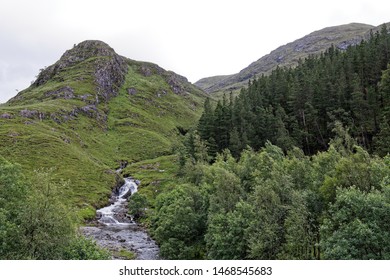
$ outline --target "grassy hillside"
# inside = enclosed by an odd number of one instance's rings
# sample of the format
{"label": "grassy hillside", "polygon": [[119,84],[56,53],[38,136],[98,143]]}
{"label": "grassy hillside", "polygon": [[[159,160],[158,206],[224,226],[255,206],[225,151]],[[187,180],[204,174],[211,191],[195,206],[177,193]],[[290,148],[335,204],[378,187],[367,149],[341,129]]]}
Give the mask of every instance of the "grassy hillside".
{"label": "grassy hillside", "polygon": [[94,216],[94,208],[106,204],[112,189],[121,180],[114,171],[125,161],[130,164],[172,154],[173,147],[179,136],[178,127],[187,128],[197,121],[201,112],[205,94],[188,82],[185,78],[161,68],[154,64],[135,61],[119,56],[105,43],[97,41],[85,41],[67,52],[54,64],[41,72],[36,81],[27,89],[21,92],[6,104],[0,105],[0,154],[8,160],[21,164],[27,175],[37,168],[53,168],[53,179],[70,180],[71,184],[64,199],[68,199],[80,209],[80,216],[89,217]]}
{"label": "grassy hillside", "polygon": [[233,75],[211,77],[201,79],[194,84],[210,93],[217,93],[236,91],[240,89],[248,84],[248,80],[263,74],[267,75],[278,66],[281,67],[293,67],[297,65],[299,60],[312,55],[319,54],[329,48],[332,44],[338,48],[343,50],[349,46],[359,44],[362,39],[369,37],[371,28],[375,32],[378,28],[371,25],[355,23],[325,28],[321,30],[313,32],[303,37],[278,48],[274,50],[269,54],[262,57],[245,68],[238,73]]}

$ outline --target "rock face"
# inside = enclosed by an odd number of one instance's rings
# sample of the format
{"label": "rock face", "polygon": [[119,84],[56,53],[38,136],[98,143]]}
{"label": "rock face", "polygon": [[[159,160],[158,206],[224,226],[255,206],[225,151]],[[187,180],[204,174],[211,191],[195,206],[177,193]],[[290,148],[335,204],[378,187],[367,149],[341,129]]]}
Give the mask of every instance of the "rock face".
{"label": "rock face", "polygon": [[[102,41],[92,40],[88,40],[80,43],[64,53],[58,62],[41,71],[36,81],[31,85],[37,87],[44,84],[62,71],[77,64],[92,58],[96,58],[95,61],[94,74],[97,87],[98,97],[97,102],[102,99],[107,102],[112,97],[117,95],[118,89],[124,81],[127,70],[126,58],[120,56],[108,45]],[[53,92],[45,93],[48,95],[67,98],[67,99],[72,98],[73,91],[68,88],[63,88]]]}
{"label": "rock face", "polygon": [[59,89],[55,91],[52,91],[45,93],[45,96],[50,96],[53,98],[58,98],[71,99],[75,97],[74,95],[74,91],[71,87],[67,86],[64,87]]}

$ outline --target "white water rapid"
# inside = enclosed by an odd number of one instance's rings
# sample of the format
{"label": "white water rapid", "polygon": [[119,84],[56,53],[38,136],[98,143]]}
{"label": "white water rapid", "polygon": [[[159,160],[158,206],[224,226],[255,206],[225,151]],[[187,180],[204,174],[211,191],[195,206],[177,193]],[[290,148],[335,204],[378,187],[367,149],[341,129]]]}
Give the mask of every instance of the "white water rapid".
{"label": "white water rapid", "polygon": [[[118,252],[124,250],[134,252],[137,260],[152,260],[159,259],[159,249],[155,241],[150,238],[145,230],[134,222],[127,214],[127,198],[138,191],[138,186],[135,180],[131,178],[125,178],[125,183],[120,187],[119,191],[112,196],[111,201],[114,202],[110,205],[97,210],[98,224],[95,226],[88,226],[81,229],[85,236],[94,238],[99,245],[113,252]],[[113,259],[121,258],[114,254]]]}
{"label": "white water rapid", "polygon": [[138,187],[134,180],[130,178],[125,178],[125,183],[121,187],[117,196],[113,198],[117,200],[112,204],[106,207],[97,210],[97,214],[102,215],[98,221],[106,225],[128,225],[130,222],[121,222],[117,220],[122,220],[127,216],[123,214],[123,210],[126,210],[127,198],[137,192]]}

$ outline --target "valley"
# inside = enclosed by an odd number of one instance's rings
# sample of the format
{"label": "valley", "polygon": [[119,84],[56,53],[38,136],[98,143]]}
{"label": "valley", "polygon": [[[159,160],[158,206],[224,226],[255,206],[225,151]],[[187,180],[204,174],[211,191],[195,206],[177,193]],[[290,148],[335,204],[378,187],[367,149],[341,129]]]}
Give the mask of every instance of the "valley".
{"label": "valley", "polygon": [[32,84],[0,107],[0,259],[388,259],[390,255],[389,221],[390,135],[390,36],[387,28],[355,23],[316,31],[273,51],[236,74],[206,78],[192,84],[184,77],[150,62],[136,61],[119,55],[105,42],[94,40],[83,41],[65,52],[57,62],[41,70]]}

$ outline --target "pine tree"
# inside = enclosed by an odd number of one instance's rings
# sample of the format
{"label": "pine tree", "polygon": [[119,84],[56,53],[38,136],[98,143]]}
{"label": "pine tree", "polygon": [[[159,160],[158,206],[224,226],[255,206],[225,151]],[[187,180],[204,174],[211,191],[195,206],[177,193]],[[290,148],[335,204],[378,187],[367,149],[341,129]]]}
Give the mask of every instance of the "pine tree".
{"label": "pine tree", "polygon": [[204,140],[206,140],[210,138],[210,137],[214,137],[214,113],[211,104],[210,98],[209,97],[205,99],[204,105],[204,109],[201,117],[199,120],[198,125],[198,129],[200,137]]}
{"label": "pine tree", "polygon": [[242,150],[242,146],[238,131],[236,130],[238,129],[234,128],[233,129],[231,133],[230,132],[229,149],[234,157],[237,158],[238,158]]}

